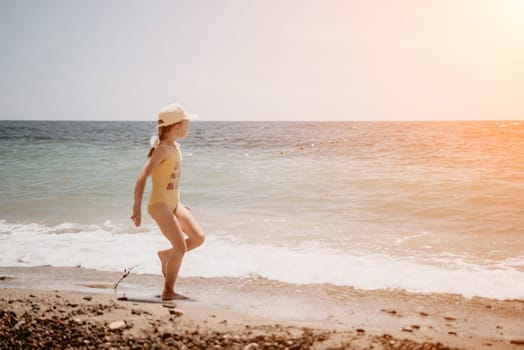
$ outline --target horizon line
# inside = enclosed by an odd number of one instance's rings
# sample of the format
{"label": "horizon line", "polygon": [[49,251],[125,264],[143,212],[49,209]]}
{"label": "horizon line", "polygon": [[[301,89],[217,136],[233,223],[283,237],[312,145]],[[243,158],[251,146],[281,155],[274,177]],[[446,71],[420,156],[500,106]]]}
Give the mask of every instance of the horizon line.
{"label": "horizon line", "polygon": [[[446,119],[442,120],[434,119],[426,120],[412,119],[378,120],[366,120],[362,119],[348,120],[229,120],[225,119],[221,120],[192,120],[191,123],[212,122],[239,122],[244,123],[255,122],[268,123],[273,122],[291,123],[298,122],[296,123],[313,122],[325,123],[346,122],[524,122],[524,118],[522,119]],[[155,123],[155,120],[134,120],[112,119],[107,120],[97,119],[93,120],[81,119],[76,120],[74,119],[0,119],[0,123],[6,121],[13,122],[141,122],[148,122]]]}

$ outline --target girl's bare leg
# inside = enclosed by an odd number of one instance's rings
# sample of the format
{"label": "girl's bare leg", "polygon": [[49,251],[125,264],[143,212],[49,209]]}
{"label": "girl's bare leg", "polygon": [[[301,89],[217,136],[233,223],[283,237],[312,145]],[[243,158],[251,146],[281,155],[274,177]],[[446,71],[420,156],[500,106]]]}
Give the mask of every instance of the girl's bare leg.
{"label": "girl's bare leg", "polygon": [[179,272],[183,257],[187,248],[182,229],[176,218],[165,204],[160,203],[151,206],[149,209],[150,214],[156,222],[162,232],[170,242],[172,245],[172,252],[164,255],[167,257],[165,265],[165,279],[164,288],[162,294],[162,300],[168,300],[186,298],[174,292],[174,286]]}
{"label": "girl's bare leg", "polygon": [[159,250],[157,253],[158,256],[161,262],[162,275],[165,277],[166,275],[166,269],[167,261],[172,253],[173,252],[173,248],[169,248],[171,249],[163,250]]}
{"label": "girl's bare leg", "polygon": [[[202,245],[205,239],[205,235],[204,233],[188,209],[182,205],[179,205],[174,213],[178,220],[183,232],[187,234],[188,238],[185,240],[187,248],[186,252],[196,248],[201,245]],[[162,273],[165,278],[166,272],[166,263],[170,256],[173,252],[173,248],[158,251],[158,255],[162,265]]]}
{"label": "girl's bare leg", "polygon": [[183,231],[188,237],[186,240],[187,250],[188,251],[192,250],[200,246],[204,243],[205,239],[205,235],[203,231],[200,227],[198,223],[187,208],[183,205],[179,205],[176,209],[175,214],[177,219]]}

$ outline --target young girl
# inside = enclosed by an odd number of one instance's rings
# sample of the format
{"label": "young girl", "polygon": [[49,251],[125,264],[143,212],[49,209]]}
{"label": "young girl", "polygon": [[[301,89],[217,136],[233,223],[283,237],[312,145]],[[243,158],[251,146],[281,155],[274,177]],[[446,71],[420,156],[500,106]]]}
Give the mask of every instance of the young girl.
{"label": "young girl", "polygon": [[182,158],[180,148],[176,140],[186,137],[190,117],[179,104],[171,104],[161,110],[158,117],[158,140],[149,153],[148,159],[138,175],[135,188],[133,213],[131,217],[137,227],[141,225],[141,208],[142,198],[147,179],[151,174],[152,178],[152,190],[148,206],[148,212],[155,221],[162,232],[172,245],[170,249],[158,251],[159,256],[165,281],[162,293],[162,300],[184,299],[187,297],[174,292],[174,286],[185,253],[203,244],[205,236],[203,231],[190,213],[187,207],[180,203],[179,186]]}

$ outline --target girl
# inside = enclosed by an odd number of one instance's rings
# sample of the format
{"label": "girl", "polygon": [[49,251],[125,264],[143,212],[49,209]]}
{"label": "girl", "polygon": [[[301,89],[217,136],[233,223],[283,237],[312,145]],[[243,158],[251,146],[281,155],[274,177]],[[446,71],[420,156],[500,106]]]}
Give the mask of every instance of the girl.
{"label": "girl", "polygon": [[176,140],[186,136],[189,122],[192,116],[188,115],[179,104],[171,104],[161,110],[158,117],[158,139],[149,152],[148,159],[138,175],[134,193],[134,202],[133,213],[131,217],[137,227],[141,225],[141,208],[142,198],[147,179],[151,174],[153,183],[147,211],[155,221],[162,232],[172,245],[170,249],[158,251],[158,255],[160,259],[165,280],[163,291],[161,296],[162,300],[187,299],[182,295],[174,292],[174,286],[185,253],[203,244],[205,237],[204,233],[188,210],[189,208],[180,203],[179,186],[182,158],[180,148]]}

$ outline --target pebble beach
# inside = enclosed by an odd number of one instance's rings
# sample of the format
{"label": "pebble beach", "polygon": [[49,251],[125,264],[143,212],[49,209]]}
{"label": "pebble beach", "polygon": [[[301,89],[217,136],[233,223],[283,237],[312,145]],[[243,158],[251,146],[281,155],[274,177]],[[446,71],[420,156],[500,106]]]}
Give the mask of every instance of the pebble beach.
{"label": "pebble beach", "polygon": [[165,302],[155,299],[154,286],[161,286],[161,276],[130,274],[114,289],[123,274],[75,268],[38,267],[0,267],[0,349],[293,349],[524,349],[524,301],[470,298],[449,294],[418,294],[397,290],[367,291],[325,284],[297,285],[277,282],[254,276],[243,278],[180,278],[178,290],[191,298],[187,301]]}

